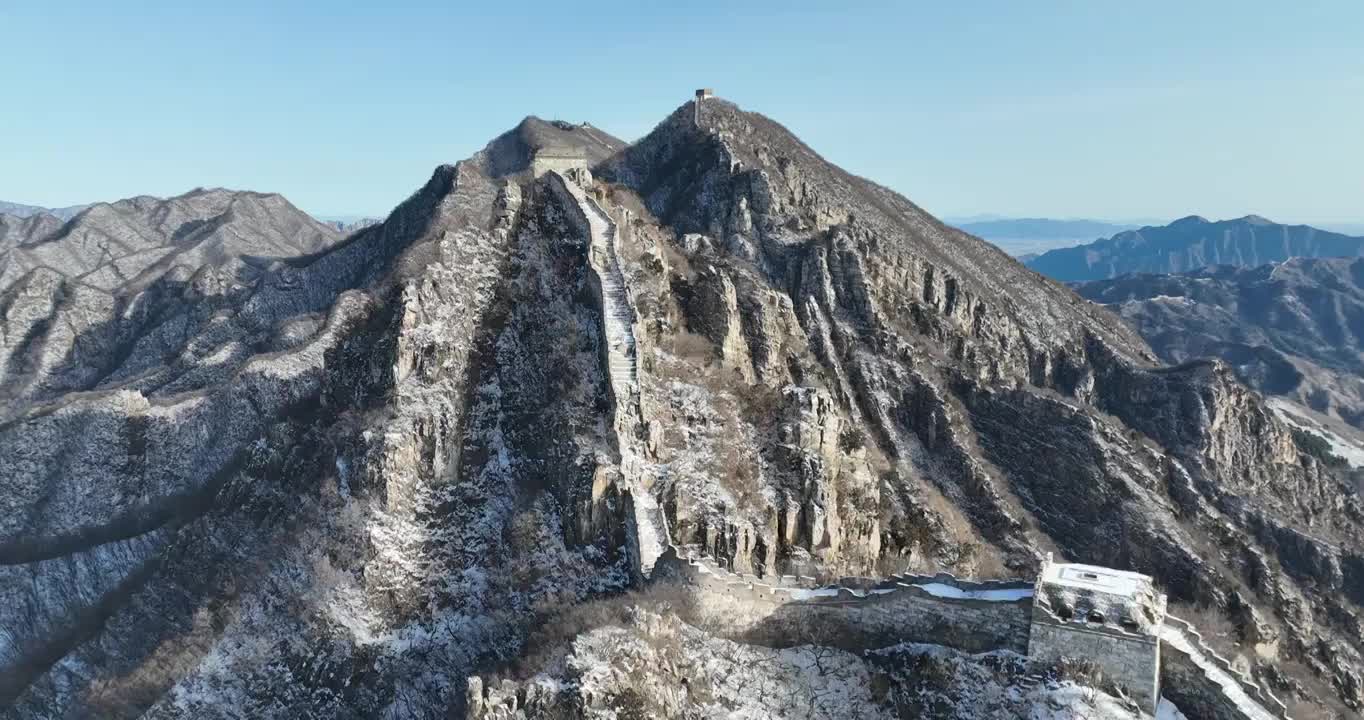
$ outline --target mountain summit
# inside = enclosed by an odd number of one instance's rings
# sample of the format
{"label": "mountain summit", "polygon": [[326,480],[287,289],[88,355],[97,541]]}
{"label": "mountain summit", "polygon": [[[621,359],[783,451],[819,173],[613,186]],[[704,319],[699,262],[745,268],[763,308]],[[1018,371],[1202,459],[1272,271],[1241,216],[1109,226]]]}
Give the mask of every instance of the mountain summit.
{"label": "mountain summit", "polygon": [[[507,692],[497,711],[532,718],[591,709],[637,717],[712,713],[704,690],[732,680],[775,691],[731,693],[739,703],[801,702],[810,668],[841,668],[819,681],[853,699],[791,712],[793,716],[890,717],[894,703],[950,696],[959,667],[978,696],[996,671],[1024,683],[1026,663],[1006,671],[967,655],[911,655],[892,671],[831,647],[813,660],[781,649],[817,644],[777,617],[739,627],[743,614],[707,605],[667,571],[682,550],[762,582],[923,571],[1032,579],[1050,555],[1154,575],[1175,602],[1214,618],[1257,654],[1245,661],[1256,681],[1284,695],[1358,707],[1364,700],[1358,626],[1364,559],[1353,541],[1364,527],[1362,504],[1222,363],[1160,367],[1148,345],[1116,317],[885,188],[836,168],[775,121],[711,97],[685,104],[629,146],[589,126],[528,119],[468,160],[441,167],[382,223],[263,263],[225,239],[178,272],[121,274],[100,286],[116,309],[84,329],[61,312],[97,268],[51,274],[45,293],[15,292],[5,300],[3,385],[14,399],[0,429],[0,559],[0,703],[11,717],[86,715],[108,717],[445,717],[486,712],[492,686]],[[168,246],[202,248],[215,227],[274,236],[275,215],[195,204]],[[631,687],[621,648],[639,646],[639,636],[670,683]],[[1029,716],[1028,700],[1000,689],[1009,710],[963,698],[961,712]],[[687,675],[697,658],[724,651],[732,661],[721,677]],[[127,227],[164,227],[157,205],[131,203]],[[1172,679],[1166,695],[1191,708],[1216,703]],[[1085,704],[1057,680],[1025,697]],[[1125,716],[1119,697],[1092,700]],[[892,686],[873,693],[873,673]]]}

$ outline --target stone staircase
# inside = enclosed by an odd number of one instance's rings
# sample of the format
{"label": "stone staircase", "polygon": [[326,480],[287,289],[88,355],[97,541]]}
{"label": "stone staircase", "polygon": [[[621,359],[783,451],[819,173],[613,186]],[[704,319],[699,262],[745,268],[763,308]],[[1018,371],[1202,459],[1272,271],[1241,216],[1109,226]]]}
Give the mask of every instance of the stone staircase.
{"label": "stone staircase", "polygon": [[564,187],[577,203],[588,223],[591,237],[591,264],[601,284],[603,327],[608,375],[616,404],[616,431],[620,442],[621,470],[627,481],[633,505],[635,548],[640,573],[644,578],[651,577],[656,560],[667,550],[670,539],[665,516],[648,486],[649,467],[638,446],[636,429],[640,421],[636,342],[633,330],[635,318],[617,251],[619,228],[615,219],[579,185],[568,178],[562,178]]}
{"label": "stone staircase", "polygon": [[625,281],[616,252],[617,224],[605,210],[591,197],[579,192],[575,193],[591,227],[593,252],[599,259],[603,271],[600,275],[602,294],[605,337],[608,347],[608,364],[613,390],[620,398],[634,400],[638,393],[635,338],[633,333],[634,315],[627,294]]}

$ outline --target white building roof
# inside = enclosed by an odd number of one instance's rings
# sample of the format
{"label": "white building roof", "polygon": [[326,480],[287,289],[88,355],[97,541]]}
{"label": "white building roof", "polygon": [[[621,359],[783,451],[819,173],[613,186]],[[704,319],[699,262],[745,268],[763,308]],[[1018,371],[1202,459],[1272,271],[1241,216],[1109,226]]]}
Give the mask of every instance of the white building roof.
{"label": "white building roof", "polygon": [[1135,598],[1145,590],[1150,590],[1153,580],[1148,576],[1134,572],[1117,570],[1105,567],[1079,564],[1059,564],[1049,563],[1044,565],[1041,579],[1044,584],[1103,593],[1131,598]]}

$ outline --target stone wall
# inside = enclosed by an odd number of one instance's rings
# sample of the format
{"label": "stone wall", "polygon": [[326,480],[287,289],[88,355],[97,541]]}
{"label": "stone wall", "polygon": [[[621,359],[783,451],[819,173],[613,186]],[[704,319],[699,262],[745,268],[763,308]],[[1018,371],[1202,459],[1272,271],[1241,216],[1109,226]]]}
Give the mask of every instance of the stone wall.
{"label": "stone wall", "polygon": [[1147,712],[1154,713],[1160,697],[1160,645],[1157,637],[1136,633],[1117,633],[1105,630],[1092,630],[1081,624],[1039,621],[1035,616],[1032,623],[1028,651],[1029,656],[1043,662],[1056,662],[1068,658],[1091,662],[1101,670],[1105,679],[1127,690]]}
{"label": "stone wall", "polygon": [[1161,680],[1164,694],[1188,716],[1218,720],[1276,720],[1289,718],[1285,706],[1272,694],[1232,667],[1231,663],[1214,652],[1206,645],[1193,625],[1178,618],[1168,616],[1161,630]]}
{"label": "stone wall", "polygon": [[556,172],[566,175],[572,172],[588,172],[587,160],[583,157],[557,156],[548,156],[538,155],[532,159],[532,176],[537,179],[549,172]]}
{"label": "stone wall", "polygon": [[[1027,653],[1032,583],[1014,581],[981,583],[959,580],[949,575],[900,575],[881,580],[845,577],[838,587],[812,588],[812,579],[789,576],[762,580],[725,571],[706,559],[680,557],[675,547],[658,560],[656,575],[673,577],[695,588],[698,603],[727,627],[728,632],[756,642],[778,646],[814,643],[858,652],[908,642],[933,643],[973,653],[1004,649]],[[943,597],[943,593],[958,593],[962,597]],[[980,599],[994,594],[1006,599]]]}

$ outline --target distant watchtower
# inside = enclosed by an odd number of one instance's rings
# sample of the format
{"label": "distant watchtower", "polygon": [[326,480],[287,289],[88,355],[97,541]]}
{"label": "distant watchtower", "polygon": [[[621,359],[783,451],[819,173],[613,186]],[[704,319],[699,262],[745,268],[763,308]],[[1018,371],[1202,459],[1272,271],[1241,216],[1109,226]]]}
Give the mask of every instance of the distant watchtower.
{"label": "distant watchtower", "polygon": [[1158,592],[1149,576],[1090,565],[1053,563],[1049,552],[1035,586],[1028,655],[1035,659],[1050,662],[1066,658],[1090,661],[1099,667],[1107,678],[1126,688],[1147,712],[1155,713],[1160,695],[1160,647],[1158,633],[1166,615],[1166,596]]}
{"label": "distant watchtower", "polygon": [[700,127],[701,123],[701,109],[702,101],[706,99],[714,96],[714,91],[709,88],[703,88],[695,90],[694,114],[694,123],[696,127]]}

